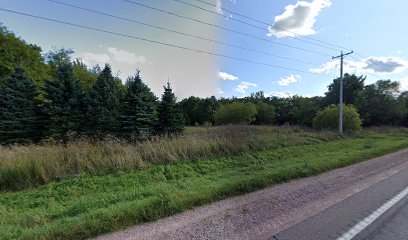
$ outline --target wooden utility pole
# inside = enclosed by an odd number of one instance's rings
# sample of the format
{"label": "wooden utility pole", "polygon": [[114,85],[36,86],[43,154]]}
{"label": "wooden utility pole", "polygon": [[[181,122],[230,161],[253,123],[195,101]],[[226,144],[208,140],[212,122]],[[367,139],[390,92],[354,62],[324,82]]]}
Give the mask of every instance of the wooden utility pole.
{"label": "wooden utility pole", "polygon": [[340,64],[340,80],[339,107],[339,134],[342,138],[344,136],[343,133],[343,69],[344,57],[353,53],[353,51],[350,52],[345,54],[341,51],[341,53],[339,56],[333,57],[331,58],[334,59],[340,58],[341,63]]}

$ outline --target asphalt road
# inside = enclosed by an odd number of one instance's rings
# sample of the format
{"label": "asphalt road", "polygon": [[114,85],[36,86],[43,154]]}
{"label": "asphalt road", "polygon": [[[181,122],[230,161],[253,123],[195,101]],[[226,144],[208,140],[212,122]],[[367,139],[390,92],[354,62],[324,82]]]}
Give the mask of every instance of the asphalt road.
{"label": "asphalt road", "polygon": [[408,239],[408,199],[405,199],[404,204],[400,208],[396,209],[395,213],[388,218],[383,218],[382,223],[365,239],[376,240],[404,240]]}
{"label": "asphalt road", "polygon": [[[272,240],[301,240],[338,239],[361,221],[370,215],[395,196],[408,187],[408,168],[405,168],[397,174],[387,178],[372,186],[351,196],[343,201],[336,204],[322,212],[275,235],[270,238]],[[397,240],[408,239],[408,196],[405,196],[360,232],[352,239]]]}

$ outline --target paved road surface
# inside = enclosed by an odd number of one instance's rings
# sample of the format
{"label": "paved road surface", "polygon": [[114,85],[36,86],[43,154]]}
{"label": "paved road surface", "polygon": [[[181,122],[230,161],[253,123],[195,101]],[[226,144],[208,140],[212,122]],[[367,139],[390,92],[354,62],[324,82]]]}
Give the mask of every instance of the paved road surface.
{"label": "paved road surface", "polygon": [[[228,199],[160,220],[156,222],[132,227],[126,230],[102,236],[98,239],[188,239],[289,239],[336,239],[362,219],[369,215],[380,206],[408,186],[408,149],[348,167],[328,172],[317,176],[290,182],[245,195]],[[406,204],[408,200],[405,198],[388,211],[361,233],[358,237],[378,237],[378,239],[389,239],[388,236],[405,234],[398,230],[397,224],[406,223],[406,213],[395,214],[395,209],[406,209]]]}
{"label": "paved road surface", "polygon": [[397,209],[394,214],[387,218],[382,218],[381,223],[366,239],[375,240],[408,240],[408,199],[405,199],[404,205]]}
{"label": "paved road surface", "polygon": [[[379,182],[362,191],[357,193],[343,201],[336,204],[324,211],[300,223],[295,225],[284,231],[270,238],[272,240],[288,240],[297,239],[302,240],[317,239],[337,239],[353,227],[360,221],[367,217],[378,209],[389,200],[408,187],[408,168],[404,168],[398,173]],[[406,196],[379,217],[352,239],[377,239],[386,240],[401,239],[408,240],[408,197]]]}

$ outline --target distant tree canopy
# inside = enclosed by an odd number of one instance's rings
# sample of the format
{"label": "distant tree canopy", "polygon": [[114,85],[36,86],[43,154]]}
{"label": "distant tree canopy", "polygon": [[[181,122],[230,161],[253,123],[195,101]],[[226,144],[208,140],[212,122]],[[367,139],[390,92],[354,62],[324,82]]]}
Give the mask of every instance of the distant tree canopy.
{"label": "distant tree canopy", "polygon": [[223,104],[219,108],[215,113],[215,122],[217,125],[230,124],[247,124],[251,123],[255,121],[257,112],[256,105],[252,103],[232,102],[234,103]]}
{"label": "distant tree canopy", "polygon": [[[345,104],[355,104],[357,100],[358,95],[364,90],[364,83],[367,77],[361,76],[352,75],[345,73],[343,80],[343,100]],[[338,78],[333,80],[333,81],[328,87],[328,92],[325,93],[326,97],[325,98],[327,105],[334,104],[339,104],[339,96],[340,78]]]}
{"label": "distant tree canopy", "polygon": [[291,103],[291,108],[289,111],[290,116],[294,119],[292,123],[294,124],[311,127],[313,122],[313,119],[316,114],[320,108],[315,99],[311,98],[301,97],[295,96],[291,99],[292,105]]}
{"label": "distant tree canopy", "polygon": [[42,86],[44,82],[49,76],[49,69],[48,65],[44,61],[44,59],[41,53],[41,48],[35,45],[26,43],[25,41],[15,36],[15,34],[7,30],[4,26],[0,25],[0,81],[5,78],[13,73],[16,68],[20,68],[25,71],[28,78],[32,79],[33,83],[38,86]]}
{"label": "distant tree canopy", "polygon": [[[133,141],[139,141],[148,139],[155,135],[173,136],[182,133],[184,125],[241,124],[289,124],[320,128],[337,128],[338,121],[339,87],[340,78],[333,80],[324,96],[310,97],[294,96],[283,98],[267,96],[261,91],[253,93],[246,97],[219,98],[213,97],[202,98],[191,96],[178,102],[170,84],[165,86],[160,101],[143,81],[138,70],[123,84],[121,79],[113,75],[111,67],[107,65],[102,68],[98,65],[90,68],[80,59],[73,59],[73,49],[56,49],[44,54],[40,47],[26,42],[0,24],[0,144],[27,143],[34,142],[50,137],[66,143],[72,136],[80,135],[95,138],[115,137]],[[401,93],[399,83],[391,80],[380,80],[372,84],[365,85],[366,77],[345,73],[344,78],[345,128],[355,130],[361,126],[399,125],[408,126],[408,91]]]}
{"label": "distant tree canopy", "polygon": [[214,114],[217,109],[219,105],[218,101],[215,97],[205,98],[204,99],[192,96],[191,97],[184,99],[180,102],[180,106],[184,114],[185,119],[187,125],[192,125],[199,124],[201,125],[205,123],[210,123],[214,124],[215,119],[214,118]]}
{"label": "distant tree canopy", "polygon": [[407,114],[406,104],[399,94],[399,83],[388,80],[380,80],[375,83],[365,86],[363,91],[358,95],[356,105],[360,112],[365,126],[394,125],[400,125]]}
{"label": "distant tree canopy", "polygon": [[263,102],[259,102],[255,104],[256,110],[256,112],[255,119],[253,123],[258,124],[271,124],[275,123],[276,119],[276,111],[275,107],[269,104]]}

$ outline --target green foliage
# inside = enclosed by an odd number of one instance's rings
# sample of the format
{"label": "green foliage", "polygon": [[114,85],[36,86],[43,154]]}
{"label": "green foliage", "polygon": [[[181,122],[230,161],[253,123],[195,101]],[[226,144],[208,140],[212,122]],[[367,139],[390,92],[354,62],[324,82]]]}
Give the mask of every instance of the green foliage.
{"label": "green foliage", "polygon": [[111,68],[107,64],[100,74],[97,80],[88,93],[87,98],[87,107],[88,133],[93,136],[98,137],[104,137],[107,135],[116,135],[119,131],[120,126],[119,122],[120,108],[120,96],[118,88],[118,84],[112,75]]}
{"label": "green foliage", "polygon": [[[408,147],[408,138],[404,136],[395,136],[388,134],[372,134],[362,138],[340,140],[301,146],[282,147],[278,149],[243,154],[233,157],[205,158],[198,161],[187,161],[168,164],[157,164],[129,173],[122,173],[93,176],[87,175],[62,180],[42,187],[16,192],[4,192],[0,194],[0,215],[3,219],[0,223],[1,235],[3,239],[81,239],[94,237],[130,226],[155,220],[232,196],[258,190],[262,188],[290,180],[319,174],[323,172],[353,164],[400,149]],[[373,146],[367,149],[367,145]],[[347,149],[346,154],[343,149]]]}
{"label": "green foliage", "polygon": [[[321,111],[317,112],[316,116],[313,120],[313,127],[320,129],[337,129],[339,125],[339,106],[332,104]],[[361,121],[359,113],[353,105],[343,105],[343,129],[346,131],[356,131],[361,129]]]}
{"label": "green foliage", "polygon": [[59,68],[68,64],[71,64],[71,56],[74,52],[74,51],[70,49],[65,49],[63,48],[59,50],[55,49],[45,54],[45,60],[49,67],[51,72],[51,75],[54,77],[58,74]]}
{"label": "green foliage", "polygon": [[251,125],[226,125],[228,126],[204,127],[189,127],[180,135],[176,137],[157,137],[142,141],[129,143],[121,142],[86,140],[81,138],[62,144],[55,142],[47,142],[46,144],[26,146],[15,146],[11,148],[0,148],[0,189],[11,189],[16,190],[45,184],[63,178],[86,174],[101,174],[136,171],[144,166],[156,163],[166,163],[224,156],[231,156],[248,152],[253,152],[268,149],[275,149],[284,146],[306,145],[337,139],[337,133],[330,131],[315,131],[292,127],[255,126]]}
{"label": "green foliage", "polygon": [[[351,104],[355,105],[357,100],[357,96],[364,90],[364,83],[367,77],[361,76],[356,76],[355,74],[349,75],[351,74],[345,73],[343,80],[343,89],[344,87],[343,96],[343,101],[347,104]],[[333,81],[328,87],[328,92],[325,93],[325,100],[327,105],[334,104],[339,104],[339,96],[340,78],[338,78],[333,80]]]}
{"label": "green foliage", "polygon": [[99,68],[95,68],[91,70],[83,63],[81,59],[76,59],[73,63],[73,69],[74,77],[80,81],[85,91],[89,91],[91,88],[95,83],[100,73],[100,69]]}
{"label": "green foliage", "polygon": [[407,109],[403,97],[401,99],[399,96],[399,83],[388,80],[380,80],[375,83],[365,86],[364,90],[358,96],[356,105],[360,112],[362,116],[364,125],[369,126],[392,125],[397,125],[401,123],[407,113]]}
{"label": "green foliage", "polygon": [[256,105],[252,103],[233,102],[228,104],[221,105],[215,114],[215,122],[217,125],[232,124],[238,124],[240,123],[249,124],[255,121],[257,112]]}
{"label": "green foliage", "polygon": [[42,86],[44,79],[48,78],[49,74],[49,70],[48,66],[44,62],[44,60],[41,54],[41,48],[35,45],[26,43],[25,41],[17,37],[11,32],[7,30],[4,26],[0,25],[0,81],[13,73],[14,69],[18,67],[24,69],[29,78],[38,86]]}
{"label": "green foliage", "polygon": [[303,126],[312,127],[313,122],[313,118],[315,117],[317,112],[319,109],[319,105],[311,98],[294,96],[291,100],[291,108],[289,111],[290,116],[294,119],[293,120],[292,124],[302,125]]}
{"label": "green foliage", "polygon": [[275,107],[266,103],[260,102],[256,104],[256,111],[257,111],[256,115],[255,124],[271,124],[275,123],[276,119],[276,111]]}
{"label": "green foliage", "polygon": [[287,123],[294,123],[293,118],[290,113],[292,107],[292,103],[290,98],[284,98],[272,97],[269,102],[272,105],[276,108],[277,122],[280,125]]}
{"label": "green foliage", "polygon": [[157,123],[157,99],[148,86],[143,83],[138,70],[134,76],[128,78],[126,85],[126,93],[124,98],[120,122],[121,120],[121,128],[122,136],[131,140],[140,140],[148,138],[154,134]]}
{"label": "green foliage", "polygon": [[188,125],[193,125],[197,124],[202,125],[207,122],[210,123],[214,123],[214,114],[218,107],[217,99],[213,95],[213,97],[203,99],[198,97],[191,96],[190,98],[184,99],[180,102],[180,106],[183,111],[187,126]]}
{"label": "green foliage", "polygon": [[164,86],[164,92],[160,104],[158,108],[158,118],[159,122],[158,131],[162,134],[169,136],[180,134],[184,129],[185,120],[181,111],[179,104],[176,103],[176,99],[169,82],[166,86],[168,87]]}
{"label": "green foliage", "polygon": [[45,97],[46,101],[45,106],[45,111],[48,116],[48,134],[66,142],[68,139],[68,133],[73,132],[79,133],[83,130],[85,110],[84,99],[84,93],[81,85],[77,79],[75,79],[73,72],[72,64],[68,61],[56,65],[55,74],[54,72],[55,78],[53,81],[46,81],[45,90]]}
{"label": "green foliage", "polygon": [[13,74],[6,79],[0,86],[0,144],[23,143],[36,142],[42,137],[42,119],[39,106],[39,102],[36,98],[36,93],[37,89],[31,80],[22,68],[16,68]]}

